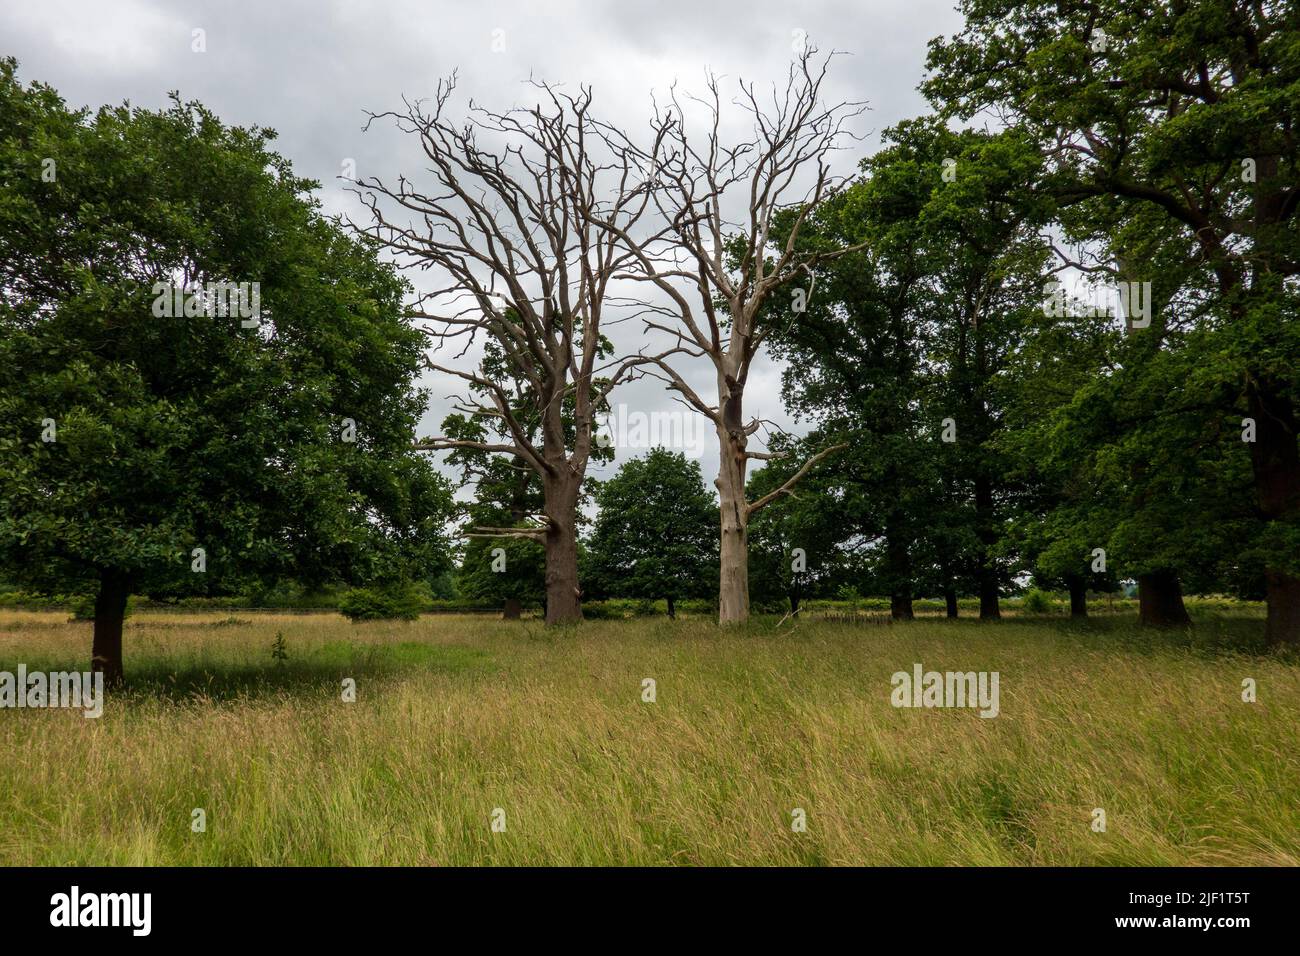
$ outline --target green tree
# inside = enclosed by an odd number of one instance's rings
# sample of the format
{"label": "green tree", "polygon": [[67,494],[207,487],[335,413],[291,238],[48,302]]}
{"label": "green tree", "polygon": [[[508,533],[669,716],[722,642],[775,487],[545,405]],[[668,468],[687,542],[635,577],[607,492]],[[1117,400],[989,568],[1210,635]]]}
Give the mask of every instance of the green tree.
{"label": "green tree", "polygon": [[863,177],[815,212],[805,241],[861,248],[817,267],[806,316],[783,323],[773,346],[790,362],[786,376],[791,412],[811,418],[848,449],[833,463],[845,541],[854,539],[875,587],[890,594],[893,617],[910,618],[917,588],[942,590],[955,617],[958,589],[974,584],[981,596],[981,616],[997,617],[999,591],[1013,572],[1003,547],[1006,524],[1020,490],[1011,485],[996,440],[1002,428],[1005,371],[1024,329],[1039,306],[1046,247],[1035,235],[1049,208],[1030,190],[1040,161],[1033,144],[1016,135],[951,130],[932,118],[907,121],[885,132],[885,148],[862,163]]}
{"label": "green tree", "polygon": [[[458,578],[460,594],[475,600],[502,605],[506,619],[517,619],[525,606],[543,606],[545,599],[545,555],[541,543],[529,537],[512,537],[507,534],[475,535],[472,531],[463,553]],[[467,451],[464,456],[477,459],[477,468],[467,468],[467,473],[478,471],[476,499],[465,507],[468,528],[483,526],[502,528],[525,527],[528,516],[540,509],[542,502],[540,483],[534,472],[522,462]]]}
{"label": "green tree", "polygon": [[653,448],[646,456],[626,461],[612,478],[602,483],[596,495],[599,510],[589,542],[588,586],[595,594],[666,600],[670,617],[674,616],[677,600],[707,596],[714,586],[718,556],[717,503],[705,487],[698,462],[663,448]]}
{"label": "green tree", "polygon": [[[1006,533],[1025,491],[1014,480],[1000,446],[1009,399],[1009,368],[1026,332],[1041,314],[1042,288],[1050,250],[1039,234],[1052,208],[1031,187],[1038,180],[1041,158],[1034,144],[1014,130],[995,135],[972,131],[953,133],[936,121],[915,124],[905,141],[925,163],[949,166],[951,179],[935,189],[923,213],[933,329],[926,363],[934,372],[927,399],[930,427],[939,432],[950,487],[962,489],[969,497],[970,567],[979,594],[981,618],[999,617],[999,595],[1013,577],[1017,555],[1008,553]],[[944,179],[943,173],[932,169],[932,181]]]}
{"label": "green tree", "polygon": [[[898,148],[887,148],[862,164],[863,177],[821,206],[812,216],[806,242],[862,247],[837,259],[819,264],[811,280],[804,314],[776,324],[772,350],[786,360],[786,405],[794,416],[815,421],[824,442],[846,445],[809,479],[836,501],[841,542],[858,556],[858,571],[873,568],[871,588],[890,595],[892,616],[910,619],[916,579],[916,545],[934,497],[937,444],[924,440],[919,414],[923,386],[925,269],[918,218],[934,187],[913,164],[897,162]],[[763,470],[767,478],[776,473],[771,464]]]}
{"label": "green tree", "polygon": [[[122,680],[122,618],[130,592],[225,593],[259,580],[292,577],[311,587],[334,579],[362,583],[433,575],[446,566],[450,489],[410,445],[426,397],[411,388],[422,354],[423,336],[401,318],[402,281],[363,243],[321,216],[309,192],[317,184],[295,177],[288,161],[268,149],[273,131],[227,127],[198,104],[179,102],[157,112],[123,107],[74,112],[46,85],[21,86],[13,60],[0,63],[0,363],[6,369],[0,393],[0,561],[33,588],[96,591],[93,664],[114,685]],[[248,283],[242,295],[221,295],[213,283]]]}
{"label": "green tree", "polygon": [[1249,456],[1244,443],[1224,439],[1237,430],[1222,409],[1232,402],[1216,372],[1202,361],[1205,330],[1183,317],[1197,314],[1194,258],[1181,254],[1148,213],[1114,227],[1115,243],[1124,243],[1126,264],[1157,277],[1149,297],[1151,326],[1144,334],[1132,334],[1109,311],[1097,315],[1073,302],[1043,318],[1029,336],[1011,376],[1014,394],[1006,446],[1035,496],[1020,530],[1036,576],[1048,586],[1059,580],[1069,587],[1076,612],[1087,584],[1113,584],[1117,574],[1138,579],[1141,622],[1157,626],[1186,626],[1191,620],[1182,601],[1183,581],[1200,590],[1250,590],[1249,579],[1264,573],[1243,548],[1260,534],[1260,522],[1252,515]]}
{"label": "green tree", "polygon": [[[995,112],[1034,138],[1048,162],[1043,188],[1065,209],[1074,231],[1110,244],[1114,271],[1123,281],[1154,282],[1162,276],[1138,274],[1124,260],[1130,243],[1116,239],[1116,223],[1151,214],[1174,249],[1188,250],[1204,276],[1195,285],[1211,297],[1196,314],[1196,367],[1207,391],[1223,397],[1219,415],[1244,409],[1255,430],[1249,446],[1255,503],[1262,525],[1247,549],[1263,566],[1268,605],[1266,636],[1272,642],[1300,643],[1300,332],[1298,297],[1300,180],[1300,9],[1294,4],[1218,0],[1146,2],[1124,0],[1063,4],[1048,0],[963,0],[966,25],[957,37],[932,41],[926,94],[950,117]],[[1129,325],[1137,335],[1160,335],[1160,328]]]}
{"label": "green tree", "polygon": [[1078,396],[1083,410],[1096,408],[1096,396],[1087,390],[1101,380],[1108,349],[1116,335],[1108,317],[1045,316],[1030,332],[1023,347],[1016,353],[1010,374],[1014,387],[1007,409],[1007,427],[1000,444],[1018,481],[1028,491],[1009,533],[1038,587],[1068,590],[1072,617],[1087,617],[1086,595],[1089,587],[1116,590],[1115,554],[1094,554],[1097,548],[1108,549],[1108,529],[1115,514],[1126,506],[1108,497],[1097,485],[1094,454],[1100,441],[1113,435],[1101,413],[1091,420],[1099,427],[1084,430],[1064,412]]}
{"label": "green tree", "polygon": [[[845,462],[837,462],[838,468],[825,467],[809,474],[797,489],[779,496],[769,507],[756,515],[749,528],[751,594],[756,604],[788,603],[791,615],[798,612],[805,598],[833,594],[835,585],[844,581],[852,565],[853,548],[858,542],[846,533]],[[824,435],[814,432],[801,441],[788,436],[775,436],[771,443],[773,450],[787,453],[782,457],[770,461],[750,476],[746,492],[752,500],[760,498],[783,486],[798,467],[817,448],[828,444]]]}

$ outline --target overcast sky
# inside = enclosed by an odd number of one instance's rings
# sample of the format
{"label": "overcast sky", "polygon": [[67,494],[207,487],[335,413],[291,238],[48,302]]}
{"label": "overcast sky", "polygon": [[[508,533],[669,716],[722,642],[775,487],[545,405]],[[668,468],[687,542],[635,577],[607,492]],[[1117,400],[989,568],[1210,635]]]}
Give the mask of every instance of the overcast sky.
{"label": "overcast sky", "polygon": [[[627,129],[644,129],[652,95],[676,82],[683,91],[701,91],[706,70],[767,85],[783,78],[802,34],[822,50],[841,50],[824,91],[830,100],[865,100],[870,109],[856,129],[867,138],[838,157],[845,174],[876,147],[878,131],[927,109],[916,88],[922,77],[927,40],[960,27],[952,0],[867,0],[797,4],[744,0],[660,0],[653,2],[388,2],[280,0],[273,2],[186,2],[182,0],[41,0],[0,4],[0,53],[18,58],[21,79],[49,82],[74,106],[130,103],[149,108],[163,106],[169,90],[203,102],[229,124],[270,126],[279,133],[276,149],[291,160],[299,174],[320,180],[324,209],[362,217],[355,200],[337,179],[346,160],[355,160],[358,177],[416,175],[421,168],[414,141],[385,124],[363,134],[364,112],[399,107],[401,96],[431,97],[438,80],[457,69],[460,108],[471,98],[498,109],[529,102],[529,76],[571,86],[591,84],[601,116]],[[746,395],[747,412],[801,432],[783,408],[779,366],[766,356],[756,360]],[[641,381],[616,392],[612,400],[634,411],[681,411],[654,381]],[[457,389],[452,380],[429,378],[433,404],[421,433],[434,434],[447,406],[444,396]],[[717,474],[717,447],[710,433],[700,461],[707,481]],[[690,379],[717,397],[709,366],[691,369]],[[205,52],[194,52],[196,30],[202,30]],[[619,448],[618,462],[645,452]]]}

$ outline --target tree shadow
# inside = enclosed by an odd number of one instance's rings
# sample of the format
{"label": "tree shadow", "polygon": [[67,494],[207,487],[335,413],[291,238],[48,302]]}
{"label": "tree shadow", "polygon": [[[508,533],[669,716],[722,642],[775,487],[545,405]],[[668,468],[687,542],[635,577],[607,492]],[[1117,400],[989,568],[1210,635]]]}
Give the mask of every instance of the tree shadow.
{"label": "tree shadow", "polygon": [[341,644],[326,645],[307,656],[282,661],[216,660],[197,658],[150,658],[133,667],[129,661],[123,693],[173,702],[251,700],[284,697],[342,697],[345,680],[352,680],[360,698],[368,681],[452,674],[473,677],[493,671],[493,654],[479,648],[409,642],[395,645]]}
{"label": "tree shadow", "polygon": [[1022,615],[984,623],[1015,629],[1051,627],[1054,633],[1089,647],[1112,646],[1132,653],[1149,654],[1175,650],[1211,659],[1231,656],[1278,657],[1300,661],[1295,649],[1270,647],[1265,639],[1263,618],[1216,611],[1191,609],[1191,626],[1162,628],[1139,625],[1136,613],[1091,615],[1083,620],[1056,615]]}

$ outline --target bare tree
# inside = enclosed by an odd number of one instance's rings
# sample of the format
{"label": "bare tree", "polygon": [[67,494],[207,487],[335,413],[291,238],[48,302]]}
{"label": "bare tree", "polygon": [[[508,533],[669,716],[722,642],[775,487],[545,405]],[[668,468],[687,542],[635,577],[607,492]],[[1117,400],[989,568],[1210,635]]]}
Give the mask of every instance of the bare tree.
{"label": "bare tree", "polygon": [[[776,454],[748,450],[748,440],[764,423],[745,419],[743,402],[750,369],[775,319],[774,294],[801,279],[809,279],[817,262],[840,255],[850,249],[811,249],[798,241],[812,209],[844,182],[830,171],[829,157],[852,134],[847,125],[867,108],[857,102],[822,103],[821,90],[833,53],[821,58],[809,47],[792,64],[783,90],[774,86],[770,103],[742,80],[733,104],[752,124],[752,137],[731,147],[723,143],[723,105],[718,78],[709,74],[706,98],[687,97],[706,114],[702,139],[688,135],[682,104],[675,89],[666,105],[655,107],[650,145],[639,145],[617,128],[601,124],[600,131],[628,169],[639,170],[658,217],[658,228],[636,233],[613,221],[602,224],[630,254],[628,268],[619,276],[652,284],[664,304],[644,307],[645,325],[671,337],[672,347],[660,355],[639,358],[691,407],[713,421],[720,445],[719,491],[721,536],[720,623],[744,622],[749,614],[747,527],[755,512],[787,494],[819,460],[843,446],[828,447],[815,454],[780,487],[750,503],[744,489],[749,460],[779,458]],[[679,367],[681,358],[707,357],[716,370],[717,402],[708,401],[688,384]]]}
{"label": "bare tree", "polygon": [[[462,380],[468,387],[456,408],[491,426],[474,435],[446,435],[422,441],[418,447],[432,450],[473,449],[515,457],[537,472],[543,488],[543,512],[514,528],[470,528],[471,534],[533,538],[546,547],[546,623],[566,623],[582,618],[576,539],[577,504],[592,448],[595,417],[614,385],[636,373],[637,360],[608,361],[601,327],[609,283],[629,255],[606,225],[629,231],[648,206],[647,192],[634,186],[623,163],[611,160],[603,136],[592,135],[589,87],[572,96],[537,82],[540,106],[498,113],[470,104],[468,118],[459,126],[445,116],[456,77],[440,82],[432,105],[404,99],[404,111],[371,114],[367,124],[386,119],[419,139],[434,185],[424,192],[403,175],[392,186],[377,178],[360,180],[355,190],[372,214],[367,231],[378,237],[401,264],[433,272],[438,287],[417,297],[410,315],[424,321],[435,346],[427,368]],[[462,358],[481,337],[485,359],[468,372],[432,357],[452,343]]]}

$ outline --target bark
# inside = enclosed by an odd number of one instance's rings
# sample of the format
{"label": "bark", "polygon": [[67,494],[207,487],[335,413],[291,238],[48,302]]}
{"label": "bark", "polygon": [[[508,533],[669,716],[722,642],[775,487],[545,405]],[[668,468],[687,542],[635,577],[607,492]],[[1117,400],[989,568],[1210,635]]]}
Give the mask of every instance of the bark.
{"label": "bark", "polygon": [[719,623],[724,624],[743,623],[748,620],[749,614],[747,527],[739,513],[743,505],[737,508],[734,501],[724,502],[722,514],[720,583],[719,594]]}
{"label": "bark", "polygon": [[1082,577],[1072,576],[1066,579],[1070,597],[1070,612],[1072,618],[1088,618],[1087,599],[1087,589],[1086,582]]}
{"label": "bark", "polygon": [[545,537],[545,574],[546,596],[545,621],[547,625],[574,623],[582,620],[581,597],[578,572],[576,526],[576,505],[579,488],[578,477],[561,473],[561,477],[549,478],[544,482],[545,510],[548,521]]}
{"label": "bark", "polygon": [[[1297,424],[1295,410],[1291,403],[1265,384],[1255,382],[1248,392],[1249,411],[1256,424],[1256,440],[1250,447],[1259,510],[1266,521],[1300,523],[1300,448],[1297,444]],[[1300,577],[1283,568],[1269,567],[1265,569],[1266,593],[1268,606],[1265,630],[1266,639],[1271,644],[1300,645]]]}
{"label": "bark", "polygon": [[902,592],[896,591],[891,596],[891,619],[898,620],[912,620],[914,616],[911,594],[904,589]]}
{"label": "bark", "polygon": [[1000,619],[999,590],[995,572],[988,569],[981,569],[979,586],[980,606],[980,619]]}
{"label": "bark", "polygon": [[519,620],[521,617],[522,609],[520,600],[516,598],[508,598],[505,602],[503,612],[503,619],[508,620]]}
{"label": "bark", "polygon": [[99,590],[95,602],[95,614],[93,626],[92,671],[103,673],[106,687],[116,687],[122,684],[124,677],[122,650],[123,623],[130,587],[129,577],[120,571],[110,570],[101,573]]}
{"label": "bark", "polygon": [[914,619],[911,583],[911,564],[906,542],[898,532],[898,521],[892,520],[886,528],[886,558],[887,568],[886,575],[891,587],[891,620],[910,620]]}
{"label": "bark", "polygon": [[1300,578],[1278,572],[1266,572],[1267,601],[1266,638],[1271,644],[1300,645]]}
{"label": "bark", "polygon": [[1168,628],[1190,626],[1191,621],[1185,607],[1178,577],[1173,570],[1164,569],[1137,576],[1139,599],[1139,623],[1145,626]]}
{"label": "bark", "polygon": [[949,587],[944,590],[946,610],[946,617],[954,619],[959,618],[958,596],[955,588]]}
{"label": "bark", "polygon": [[[721,451],[719,475],[716,484],[719,491],[720,513],[720,555],[719,622],[725,624],[743,623],[749,619],[748,556],[747,540],[748,506],[744,490],[746,465],[744,437],[739,425],[740,409],[740,395],[735,393],[732,399],[724,404],[724,423],[718,430]],[[725,425],[734,417],[737,424],[733,430]]]}

